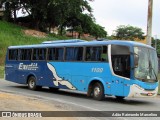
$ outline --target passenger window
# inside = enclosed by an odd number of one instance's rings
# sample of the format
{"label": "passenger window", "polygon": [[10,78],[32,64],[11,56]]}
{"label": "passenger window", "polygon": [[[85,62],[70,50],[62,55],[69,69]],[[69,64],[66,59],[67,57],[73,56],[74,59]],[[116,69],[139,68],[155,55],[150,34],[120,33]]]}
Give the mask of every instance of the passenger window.
{"label": "passenger window", "polygon": [[66,48],[66,61],[74,61],[75,57],[74,53],[75,55],[74,48],[75,47],[70,47]]}
{"label": "passenger window", "polygon": [[55,60],[55,48],[49,48],[48,51],[48,55],[47,59],[50,60]]}
{"label": "passenger window", "polygon": [[63,58],[64,48],[49,48],[48,50],[48,54],[47,59],[53,61],[63,61]]}
{"label": "passenger window", "polygon": [[108,63],[108,53],[107,46],[103,46],[102,49],[103,49],[101,55],[101,61],[107,61]]}
{"label": "passenger window", "polygon": [[66,50],[66,56],[65,57],[66,61],[82,61],[83,57],[83,47],[67,47]]}
{"label": "passenger window", "polygon": [[19,59],[22,60],[31,60],[32,50],[33,49],[20,49],[19,52]]}
{"label": "passenger window", "polygon": [[75,60],[78,61],[82,61],[83,59],[83,47],[75,47]]}
{"label": "passenger window", "polygon": [[101,61],[101,59],[102,47],[98,47],[100,46],[96,47],[87,47],[86,50],[86,61]]}
{"label": "passenger window", "polygon": [[55,60],[62,61],[63,61],[63,58],[64,48],[55,48]]}
{"label": "passenger window", "polygon": [[34,49],[33,52],[33,60],[45,60],[46,58],[46,49],[44,48],[41,49],[41,48],[37,49]]}
{"label": "passenger window", "polygon": [[18,49],[10,49],[9,52],[9,60],[18,60]]}

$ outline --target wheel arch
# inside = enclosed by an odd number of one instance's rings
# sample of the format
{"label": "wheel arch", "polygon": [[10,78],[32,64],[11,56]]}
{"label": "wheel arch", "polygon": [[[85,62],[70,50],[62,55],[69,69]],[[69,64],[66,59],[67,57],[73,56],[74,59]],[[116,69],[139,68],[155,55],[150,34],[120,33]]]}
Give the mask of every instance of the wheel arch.
{"label": "wheel arch", "polygon": [[37,81],[37,78],[35,74],[33,73],[31,73],[27,75],[26,80],[26,84],[28,84],[28,82],[29,78],[33,76],[33,78],[34,76]]}
{"label": "wheel arch", "polygon": [[101,78],[95,77],[91,79],[90,80],[88,84],[87,91],[87,96],[91,96],[92,89],[95,83],[99,82],[100,83],[103,85],[104,93],[106,93],[105,84],[105,83]]}

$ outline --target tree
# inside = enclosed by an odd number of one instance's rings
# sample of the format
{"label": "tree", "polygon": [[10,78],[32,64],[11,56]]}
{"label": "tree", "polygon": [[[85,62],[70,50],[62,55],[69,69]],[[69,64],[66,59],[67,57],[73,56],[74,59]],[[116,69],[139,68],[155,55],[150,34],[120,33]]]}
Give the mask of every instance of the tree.
{"label": "tree", "polygon": [[11,21],[12,17],[13,19],[13,21],[16,22],[17,17],[17,13],[16,13],[20,8],[20,0],[2,0],[0,1],[1,5],[4,4],[5,6],[4,19],[7,21]]}
{"label": "tree", "polygon": [[153,36],[151,40],[152,44],[151,42],[152,47],[156,48],[157,54],[160,55],[160,39],[155,39]]}
{"label": "tree", "polygon": [[15,23],[17,18],[16,14],[16,10],[22,9],[22,14],[26,13],[24,11],[28,12],[28,17],[26,17],[26,22],[28,18],[30,22],[29,25],[30,26],[34,25],[33,26],[33,28],[43,31],[47,32],[48,28],[50,33],[51,29],[51,28],[58,27],[59,29],[59,34],[62,35],[63,31],[67,28],[65,27],[71,28],[72,32],[75,31],[79,33],[79,38],[82,33],[88,33],[93,35],[97,37],[96,38],[105,36],[107,34],[104,29],[104,28],[99,25],[95,24],[94,18],[92,14],[92,9],[88,1],[94,1],[92,0],[3,0],[3,3],[5,3],[6,10],[5,17],[9,19],[14,16],[14,21]]}
{"label": "tree", "polygon": [[47,11],[49,0],[22,0],[23,4],[23,7],[25,7],[25,10],[29,12],[32,19],[32,21],[34,28],[42,31],[46,31],[47,23],[46,24],[47,15]]}
{"label": "tree", "polygon": [[107,36],[107,32],[103,29],[105,28],[99,25],[100,24],[92,23],[92,26],[90,34],[96,37],[96,39],[101,38],[105,38]]}
{"label": "tree", "polygon": [[72,31],[72,34],[74,30],[75,31],[79,33],[78,38],[80,38],[80,35],[83,33],[90,33],[91,25],[92,22],[93,24],[93,19],[90,15],[81,13],[77,16],[74,16],[70,17],[67,21],[67,27],[68,27],[72,28],[69,30]]}
{"label": "tree", "polygon": [[[86,1],[88,0],[64,0],[66,1],[62,0],[61,1],[59,0],[57,1],[60,3],[58,7],[59,11],[59,25],[60,31],[67,26],[67,27],[71,27],[73,31],[76,27],[77,30],[81,30],[79,29],[82,28],[81,23],[81,18],[80,18],[83,13],[84,10],[89,12],[90,14],[92,11],[92,10],[88,2]],[[60,33],[61,35],[61,32]]]}
{"label": "tree", "polygon": [[141,39],[139,40],[144,39],[144,32],[142,32],[142,29],[137,27],[129,26],[131,25],[126,26],[124,25],[120,25],[120,27],[119,25],[115,31],[115,35],[113,36],[117,39],[124,40],[130,40]]}

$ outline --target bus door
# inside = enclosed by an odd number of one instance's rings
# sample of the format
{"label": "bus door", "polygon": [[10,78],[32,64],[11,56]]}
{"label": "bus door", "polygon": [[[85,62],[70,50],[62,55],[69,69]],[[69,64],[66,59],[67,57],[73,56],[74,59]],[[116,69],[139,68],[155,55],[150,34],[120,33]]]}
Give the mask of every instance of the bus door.
{"label": "bus door", "polygon": [[111,45],[111,53],[109,57],[110,57],[110,66],[112,74],[112,75],[111,79],[112,77],[111,84],[112,82],[111,94],[118,96],[124,96],[124,87],[125,81],[130,79],[130,52],[129,47],[122,45]]}

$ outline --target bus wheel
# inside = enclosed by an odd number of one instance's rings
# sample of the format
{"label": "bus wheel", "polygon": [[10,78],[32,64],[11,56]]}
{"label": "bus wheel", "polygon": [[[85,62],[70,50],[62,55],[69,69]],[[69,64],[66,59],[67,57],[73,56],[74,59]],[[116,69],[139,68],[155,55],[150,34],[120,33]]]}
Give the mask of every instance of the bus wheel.
{"label": "bus wheel", "polygon": [[116,99],[120,101],[120,100],[124,100],[125,97],[121,96],[116,96]]}
{"label": "bus wheel", "polygon": [[36,78],[32,76],[28,79],[28,88],[32,90],[37,90],[39,87],[39,90],[41,86],[36,86]]}
{"label": "bus wheel", "polygon": [[99,101],[104,99],[104,89],[102,84],[98,82],[94,84],[93,91],[93,97],[95,100],[99,100]]}

